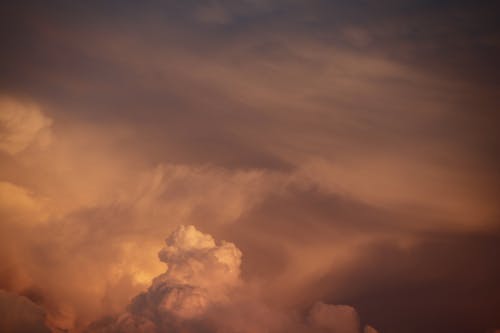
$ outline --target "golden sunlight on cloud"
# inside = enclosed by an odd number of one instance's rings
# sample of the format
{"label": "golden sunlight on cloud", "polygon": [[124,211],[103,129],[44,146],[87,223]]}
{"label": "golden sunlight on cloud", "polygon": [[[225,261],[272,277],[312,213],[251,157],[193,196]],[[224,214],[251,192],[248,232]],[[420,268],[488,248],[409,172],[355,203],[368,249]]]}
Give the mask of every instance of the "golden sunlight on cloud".
{"label": "golden sunlight on cloud", "polygon": [[444,1],[420,2],[231,0],[210,1],[82,2],[1,2],[0,8],[0,194],[0,333],[165,333],[487,333],[499,327],[500,269],[497,264],[500,247],[498,93],[498,45],[484,42],[496,39],[497,19],[489,5]]}
{"label": "golden sunlight on cloud", "polygon": [[[361,333],[359,316],[353,307],[345,305],[334,305],[317,302],[310,308],[307,323],[296,321],[292,314],[285,314],[268,306],[257,295],[252,295],[240,276],[241,252],[233,243],[227,242],[216,243],[212,237],[199,231],[193,226],[181,226],[172,232],[165,242],[166,246],[159,251],[159,259],[168,265],[166,272],[154,278],[148,290],[135,297],[125,312],[110,319],[99,320],[89,325],[85,332],[90,333],[103,333],[136,332],[149,333],[172,330],[182,332],[214,331],[227,333],[234,332],[248,333],[271,332],[277,328],[290,332]],[[377,332],[372,328],[367,326],[364,332]],[[248,303],[242,306],[241,301]]]}
{"label": "golden sunlight on cloud", "polygon": [[[458,190],[449,190],[461,183],[432,166],[381,156],[377,158],[361,154],[348,164],[349,159],[303,159],[292,170],[232,169],[209,164],[195,165],[165,162],[154,165],[143,162],[137,152],[118,149],[121,138],[129,133],[128,129],[91,126],[77,123],[69,124],[67,129],[57,128],[51,143],[42,151],[21,156],[14,155],[8,160],[29,176],[21,181],[16,176],[0,182],[1,212],[4,219],[3,251],[19,253],[5,261],[5,280],[12,279],[10,289],[20,292],[34,288],[43,295],[45,308],[52,324],[65,329],[81,329],[97,318],[123,311],[131,298],[149,285],[162,271],[162,265],[150,254],[156,252],[160,241],[159,231],[173,231],[176,225],[202,223],[205,227],[216,230],[237,225],[249,214],[254,214],[271,198],[288,197],[295,191],[317,190],[323,195],[342,194],[370,205],[384,207],[412,204],[430,207],[447,216],[460,212],[451,203],[457,204],[464,220],[470,221],[474,215],[465,215],[477,205]],[[329,228],[319,225],[325,236],[300,246],[286,236],[288,231],[269,237],[258,230],[250,230],[248,234],[264,244],[268,242],[279,246],[288,259],[286,268],[265,282],[253,282],[246,285],[250,291],[268,287],[274,291],[262,296],[242,293],[253,302],[289,303],[309,298],[298,292],[333,270],[339,272],[347,271],[360,257],[361,248],[377,239],[373,234],[361,234],[329,241]],[[176,317],[193,317],[213,301],[223,299],[211,293],[220,288],[212,285],[206,291],[187,295],[188,289],[176,290],[165,303]],[[25,127],[10,126],[10,137],[24,137],[24,149],[38,140],[38,132],[51,129],[52,125],[43,114],[30,109],[29,114],[45,126],[29,132]],[[189,228],[176,231],[175,246],[214,247],[213,239]],[[223,247],[212,254],[222,266],[209,280],[222,282],[234,272],[223,265],[238,251]],[[395,234],[383,236],[399,244],[413,244],[413,237]],[[263,306],[263,313],[253,311],[252,316],[269,318],[267,311],[272,311],[272,317],[289,316]],[[298,325],[290,319],[277,321],[262,319],[271,327]],[[169,275],[176,270],[171,257],[160,254],[169,267]],[[190,281],[196,278],[180,265],[179,274],[188,274]],[[229,327],[239,327],[242,319],[234,320]],[[62,286],[57,280],[64,275],[68,282]],[[316,326],[326,325],[314,315]],[[355,324],[348,324],[345,332],[351,332]],[[52,268],[47,271],[41,263],[46,263]],[[192,262],[189,267],[193,269],[200,264]],[[201,276],[205,278],[212,273],[204,272]],[[460,225],[446,224],[451,229]],[[235,265],[235,272],[239,272],[239,264]],[[436,224],[423,227],[438,228]],[[462,220],[453,218],[452,224]],[[260,305],[247,305],[252,309]],[[439,192],[446,188],[449,193]]]}

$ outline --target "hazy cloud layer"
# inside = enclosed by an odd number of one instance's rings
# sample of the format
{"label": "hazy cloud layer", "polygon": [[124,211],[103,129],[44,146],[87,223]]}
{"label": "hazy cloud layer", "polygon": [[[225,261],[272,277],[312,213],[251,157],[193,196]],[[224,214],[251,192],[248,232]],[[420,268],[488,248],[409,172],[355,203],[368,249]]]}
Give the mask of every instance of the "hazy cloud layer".
{"label": "hazy cloud layer", "polygon": [[[16,302],[39,322],[44,315],[51,327],[78,333],[90,325],[118,324],[146,332],[157,325],[152,316],[167,297],[168,320],[160,325],[178,325],[171,318],[191,317],[187,330],[237,332],[245,322],[243,332],[298,332],[352,330],[388,333],[415,332],[457,333],[492,332],[499,327],[500,298],[498,257],[500,253],[498,90],[500,41],[495,2],[353,1],[347,4],[333,1],[147,1],[137,4],[127,1],[108,3],[93,2],[1,3],[0,11],[0,288],[8,292],[5,303]],[[224,245],[190,228],[176,229],[181,225],[193,225],[216,238],[231,241]],[[155,256],[166,235],[174,231],[159,259]]]}

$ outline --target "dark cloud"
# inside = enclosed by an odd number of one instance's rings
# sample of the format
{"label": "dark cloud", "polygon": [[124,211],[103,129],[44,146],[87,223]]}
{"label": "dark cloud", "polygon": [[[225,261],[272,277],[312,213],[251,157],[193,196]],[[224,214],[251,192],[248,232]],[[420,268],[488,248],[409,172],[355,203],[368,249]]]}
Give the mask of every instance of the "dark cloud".
{"label": "dark cloud", "polygon": [[0,290],[0,329],[2,332],[21,333],[50,333],[51,331],[45,323],[46,318],[45,311],[40,307],[25,297],[13,294]]}
{"label": "dark cloud", "polygon": [[356,306],[362,317],[367,319],[383,332],[486,332],[492,330],[500,325],[497,314],[499,294],[496,284],[500,276],[500,271],[496,259],[500,252],[498,233],[490,234],[439,234],[424,234],[415,244],[407,249],[387,243],[376,243],[370,246],[356,265],[346,273],[338,273],[334,271],[322,278],[318,284],[322,290],[332,288],[331,281],[337,281],[340,285],[326,300],[333,302],[348,302]]}

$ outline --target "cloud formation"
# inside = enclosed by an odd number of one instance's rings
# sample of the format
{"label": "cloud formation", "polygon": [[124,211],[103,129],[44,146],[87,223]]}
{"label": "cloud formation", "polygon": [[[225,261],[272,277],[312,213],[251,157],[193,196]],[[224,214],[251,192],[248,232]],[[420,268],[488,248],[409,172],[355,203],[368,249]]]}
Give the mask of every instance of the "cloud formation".
{"label": "cloud formation", "polygon": [[[148,290],[135,297],[124,313],[92,323],[85,331],[89,333],[139,332],[143,333],[164,332],[246,332],[250,333],[263,332],[308,332],[312,331],[334,333],[361,333],[358,314],[354,308],[344,305],[333,305],[317,302],[310,309],[305,325],[293,321],[291,315],[285,315],[278,310],[269,308],[258,298],[253,299],[240,276],[240,269],[242,253],[233,243],[223,242],[217,245],[211,235],[201,233],[192,225],[177,227],[166,240],[166,246],[159,251],[159,259],[167,265],[167,271],[154,278]],[[377,331],[367,325],[364,332],[372,333]],[[256,326],[255,320],[261,321]]]}
{"label": "cloud formation", "polygon": [[131,332],[135,330],[142,332],[175,331],[185,331],[192,325],[192,332],[203,331],[195,327],[202,325],[202,320],[207,317],[207,311],[216,307],[224,306],[231,302],[230,292],[241,283],[240,276],[241,252],[233,243],[223,242],[217,245],[210,235],[202,233],[190,225],[177,228],[165,241],[166,245],[159,253],[159,259],[167,265],[167,271],[153,279],[152,283],[147,291],[135,297],[128,307],[128,311],[110,324],[104,322],[104,328],[100,327],[100,322],[89,328],[90,332]]}
{"label": "cloud formation", "polygon": [[[0,2],[0,289],[31,299],[59,328],[78,333],[99,318],[124,328],[150,330],[159,325],[154,315],[161,307],[170,324],[189,331],[320,333],[343,322],[352,329],[356,311],[382,333],[487,333],[499,327],[500,269],[497,264],[500,245],[498,91],[500,49],[497,8],[493,2],[391,1],[262,0],[146,1],[140,2]],[[163,237],[181,226],[193,224],[217,239],[232,240],[243,254],[239,277],[226,273],[209,252],[222,254],[222,244],[193,251],[192,268],[171,251],[163,254],[171,269],[153,255],[163,245]],[[158,289],[146,298],[154,277],[158,280]],[[141,291],[143,295],[135,308],[126,309]],[[215,277],[209,282],[195,277],[203,273]],[[345,318],[329,324],[329,317]],[[181,248],[180,237],[171,246]]]}

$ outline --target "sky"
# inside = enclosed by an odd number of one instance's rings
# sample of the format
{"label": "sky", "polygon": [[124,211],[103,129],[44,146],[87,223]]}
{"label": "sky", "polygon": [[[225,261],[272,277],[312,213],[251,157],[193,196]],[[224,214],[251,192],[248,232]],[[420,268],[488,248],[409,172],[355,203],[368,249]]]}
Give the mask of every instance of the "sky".
{"label": "sky", "polygon": [[17,333],[500,333],[500,98],[500,26],[496,1],[352,0],[276,0],[90,1],[5,1],[0,4],[0,332]]}

